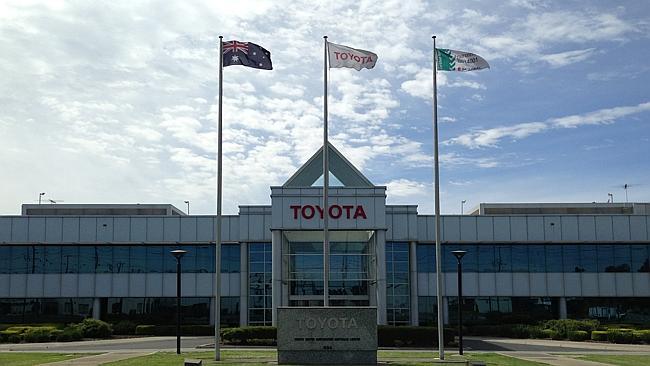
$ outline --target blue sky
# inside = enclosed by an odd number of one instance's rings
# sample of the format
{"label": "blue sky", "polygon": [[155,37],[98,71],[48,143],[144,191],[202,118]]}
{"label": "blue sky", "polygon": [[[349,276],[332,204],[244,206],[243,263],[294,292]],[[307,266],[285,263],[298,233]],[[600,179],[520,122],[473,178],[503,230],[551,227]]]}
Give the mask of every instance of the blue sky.
{"label": "blue sky", "polygon": [[437,34],[438,46],[477,53],[489,61],[492,69],[466,73],[439,73],[439,98],[442,213],[459,213],[461,200],[467,200],[466,211],[482,202],[605,202],[611,192],[616,202],[625,200],[624,184],[629,184],[629,201],[650,201],[650,41],[650,9],[645,1],[397,1],[210,1],[124,2],[6,1],[0,2],[0,177],[0,214],[19,214],[20,204],[36,202],[39,192],[46,192],[45,198],[74,203],[171,203],[183,209],[189,199],[192,214],[214,214],[215,197],[218,36],[257,43],[272,52],[273,72],[234,66],[224,69],[224,213],[236,213],[238,204],[270,204],[270,186],[281,184],[322,145],[322,36],[328,34],[330,41],[375,52],[380,59],[373,70],[333,69],[330,74],[330,140],[375,184],[388,186],[388,203],[420,204],[420,213],[433,212],[431,100],[432,35]]}

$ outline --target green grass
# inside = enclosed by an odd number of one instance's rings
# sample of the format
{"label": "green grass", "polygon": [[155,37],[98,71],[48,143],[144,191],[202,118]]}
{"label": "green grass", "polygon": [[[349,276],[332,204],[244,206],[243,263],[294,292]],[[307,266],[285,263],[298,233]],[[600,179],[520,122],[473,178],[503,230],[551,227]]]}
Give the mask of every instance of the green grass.
{"label": "green grass", "polygon": [[[213,360],[214,352],[193,352],[176,355],[175,353],[165,352],[104,364],[104,366],[169,366],[182,364],[182,360],[186,358],[200,359],[204,360],[204,365],[215,365],[232,366],[236,365],[255,366],[268,366],[269,362],[277,361],[277,352],[273,350],[261,350],[257,351],[243,350],[221,350],[222,361],[218,363]],[[393,366],[430,366],[437,353],[431,352],[407,351],[379,351],[378,356],[379,360]],[[465,355],[464,359],[486,361],[488,366],[536,366],[545,364],[521,360],[496,354],[486,353],[482,354],[473,354]],[[449,359],[457,359],[461,356],[449,356]]]}
{"label": "green grass", "polygon": [[575,358],[579,359],[623,366],[650,366],[650,355],[603,355],[594,354],[590,355],[585,355]]}
{"label": "green grass", "polygon": [[53,353],[37,353],[15,352],[0,352],[0,365],[5,366],[26,366],[39,365],[45,363],[68,360],[81,357],[87,356],[90,354],[75,354]]}

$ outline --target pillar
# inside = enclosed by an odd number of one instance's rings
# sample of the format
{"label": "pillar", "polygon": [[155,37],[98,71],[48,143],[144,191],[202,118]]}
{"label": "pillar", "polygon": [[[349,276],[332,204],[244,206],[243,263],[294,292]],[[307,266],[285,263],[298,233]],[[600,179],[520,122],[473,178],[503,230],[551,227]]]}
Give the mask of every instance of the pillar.
{"label": "pillar", "polygon": [[385,236],[386,232],[385,230],[378,230],[375,232],[376,240],[375,250],[376,254],[376,264],[377,268],[376,275],[376,296],[377,300],[376,304],[377,308],[377,323],[380,325],[386,325],[387,323],[386,285],[387,287],[386,278],[386,256],[385,252],[386,244]]}
{"label": "pillar", "polygon": [[92,315],[93,319],[95,319],[100,320],[101,314],[101,303],[100,298],[94,298],[93,303],[92,311]]}
{"label": "pillar", "polygon": [[410,302],[410,325],[417,326],[419,322],[418,295],[418,281],[417,258],[417,243],[413,241],[409,243],[409,261],[410,273],[409,280]]}
{"label": "pillar", "polygon": [[567,319],[567,309],[566,298],[564,297],[560,297],[559,300],[559,319]]}
{"label": "pillar", "polygon": [[249,275],[248,266],[249,261],[248,256],[248,243],[242,242],[240,245],[240,320],[239,322],[242,327],[248,325],[248,296],[249,290],[248,279]]}
{"label": "pillar", "polygon": [[282,305],[282,232],[279,230],[273,230],[272,233],[272,325],[277,326],[276,319],[277,321],[277,308]]}

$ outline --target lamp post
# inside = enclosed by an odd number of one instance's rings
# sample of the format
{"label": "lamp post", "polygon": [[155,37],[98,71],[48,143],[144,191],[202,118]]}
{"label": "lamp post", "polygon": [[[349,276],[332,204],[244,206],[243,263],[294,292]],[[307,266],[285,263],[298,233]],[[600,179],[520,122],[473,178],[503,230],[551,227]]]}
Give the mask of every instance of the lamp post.
{"label": "lamp post", "polygon": [[461,262],[463,257],[467,252],[462,250],[456,250],[451,253],[456,257],[457,261],[457,268],[458,300],[458,337],[459,355],[463,355],[462,330],[462,266]]}
{"label": "lamp post", "polygon": [[466,200],[462,200],[461,203],[461,215],[463,215],[464,211],[464,205],[466,202]]}
{"label": "lamp post", "polygon": [[42,198],[45,194],[45,192],[41,192],[39,194],[38,203],[40,206],[42,199]]}
{"label": "lamp post", "polygon": [[185,200],[184,202],[187,206],[187,215],[191,214],[190,213],[190,202],[189,200]]}
{"label": "lamp post", "polygon": [[180,331],[181,327],[181,258],[188,252],[184,250],[174,250],[170,253],[177,259],[177,319],[176,326],[177,348],[176,353],[180,355],[181,341]]}

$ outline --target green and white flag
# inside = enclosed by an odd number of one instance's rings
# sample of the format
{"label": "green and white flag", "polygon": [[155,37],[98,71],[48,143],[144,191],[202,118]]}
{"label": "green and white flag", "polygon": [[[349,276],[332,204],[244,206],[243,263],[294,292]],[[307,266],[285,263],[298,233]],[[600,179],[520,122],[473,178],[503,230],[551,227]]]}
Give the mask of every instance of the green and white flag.
{"label": "green and white flag", "polygon": [[486,60],[479,56],[472,53],[448,49],[442,49],[436,48],[437,70],[446,71],[470,71],[484,69],[490,67]]}

